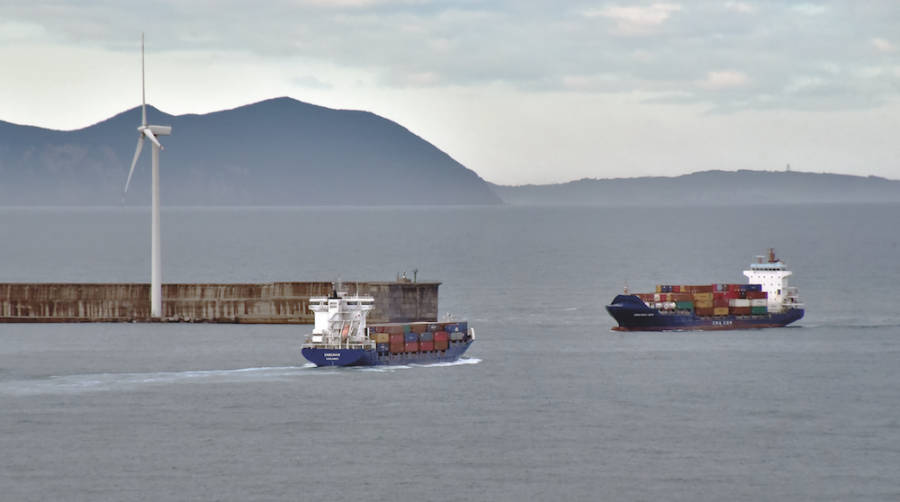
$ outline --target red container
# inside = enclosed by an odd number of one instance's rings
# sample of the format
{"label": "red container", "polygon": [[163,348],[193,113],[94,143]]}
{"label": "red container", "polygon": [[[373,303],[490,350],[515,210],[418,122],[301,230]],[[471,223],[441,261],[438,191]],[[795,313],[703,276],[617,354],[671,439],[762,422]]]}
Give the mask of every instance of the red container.
{"label": "red container", "polygon": [[699,316],[712,316],[714,313],[714,309],[711,307],[701,308],[697,307],[699,308],[695,308],[695,314]]}
{"label": "red container", "polygon": [[751,313],[751,307],[730,307],[730,313],[733,315],[750,315]]}
{"label": "red container", "polygon": [[425,323],[414,323],[416,324],[411,324],[410,329],[410,331],[415,333],[420,334],[426,331],[427,331],[427,324]]}
{"label": "red container", "polygon": [[405,347],[404,343],[391,343],[390,346],[390,353],[393,354],[398,354],[404,352]]}
{"label": "red container", "polygon": [[746,294],[746,298],[749,299],[766,299],[767,297],[767,292],[763,291],[747,291]]}
{"label": "red container", "polygon": [[391,325],[393,326],[385,326],[385,332],[392,334],[400,334],[402,335],[404,333],[403,326],[395,325]]}
{"label": "red container", "polygon": [[398,344],[402,345],[404,342],[404,334],[400,333],[399,334],[391,333],[390,335],[389,342],[392,346],[396,344]]}
{"label": "red container", "polygon": [[729,305],[728,299],[723,296],[718,296],[713,298],[713,307],[728,307]]}
{"label": "red container", "polygon": [[408,342],[406,343],[405,344],[405,352],[418,352],[419,350],[419,343],[417,342]]}
{"label": "red container", "polygon": [[445,343],[449,341],[449,335],[447,332],[443,331],[439,331],[434,333],[434,340],[436,348],[438,342],[443,342]]}
{"label": "red container", "polygon": [[444,351],[448,349],[449,342],[445,340],[441,341],[436,340],[434,343],[434,349],[440,351]]}
{"label": "red container", "polygon": [[434,343],[433,341],[422,341],[420,342],[419,343],[419,350],[423,352],[435,350]]}
{"label": "red container", "polygon": [[681,291],[681,286],[679,285],[673,285],[672,288],[672,292],[675,293],[680,293]]}

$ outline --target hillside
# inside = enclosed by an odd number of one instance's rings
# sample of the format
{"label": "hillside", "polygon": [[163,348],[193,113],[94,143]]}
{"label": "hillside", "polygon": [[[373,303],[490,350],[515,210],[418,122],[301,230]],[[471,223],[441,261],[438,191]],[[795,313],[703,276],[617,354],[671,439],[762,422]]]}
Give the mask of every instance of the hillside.
{"label": "hillside", "polygon": [[600,179],[584,179],[561,184],[513,186],[493,185],[493,189],[505,203],[516,205],[590,205],[638,206],[771,204],[900,202],[900,181],[874,177],[784,171],[780,172],[740,170],[735,172],[719,171],[704,171],[676,177],[655,177]]}
{"label": "hillside", "polygon": [[[200,115],[172,116],[148,106],[148,123],[173,126],[173,136],[161,138],[165,149],[161,154],[161,200],[164,205],[352,205],[497,204],[501,201],[478,175],[429,143],[394,122],[368,112],[330,109],[287,98],[277,98],[233,109]],[[141,112],[139,106],[92,126],[72,131],[58,131],[0,122],[0,205],[114,205],[123,203],[122,192],[138,136]],[[150,199],[150,145],[146,144],[124,204],[147,205]]]}

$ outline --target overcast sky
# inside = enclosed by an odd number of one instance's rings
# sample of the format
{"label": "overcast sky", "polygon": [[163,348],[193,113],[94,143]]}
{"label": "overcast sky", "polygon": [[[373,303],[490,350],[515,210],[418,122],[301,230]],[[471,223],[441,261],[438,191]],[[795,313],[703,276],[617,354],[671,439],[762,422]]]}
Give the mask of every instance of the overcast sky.
{"label": "overcast sky", "polygon": [[146,32],[148,102],[171,114],[205,113],[283,95],[329,107],[367,110],[397,121],[492,182],[507,184],[560,182],[586,177],[672,176],[707,169],[793,170],[900,177],[900,1],[789,2],[713,1],[613,2],[514,0],[384,0],[150,1],[88,0],[82,1],[0,0],[0,120],[69,130],[90,125],[140,103],[140,32]]}

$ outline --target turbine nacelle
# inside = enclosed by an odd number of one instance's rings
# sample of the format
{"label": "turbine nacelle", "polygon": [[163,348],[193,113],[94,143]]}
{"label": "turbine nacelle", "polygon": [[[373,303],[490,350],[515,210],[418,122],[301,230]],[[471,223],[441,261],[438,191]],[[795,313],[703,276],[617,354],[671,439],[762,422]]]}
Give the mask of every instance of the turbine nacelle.
{"label": "turbine nacelle", "polygon": [[164,136],[171,135],[172,127],[170,126],[148,125],[142,125],[137,127],[139,132],[143,132],[143,130],[148,129],[156,136]]}
{"label": "turbine nacelle", "polygon": [[154,146],[162,150],[164,149],[157,137],[171,135],[172,126],[145,125],[137,126],[139,133],[139,137],[137,142],[136,149],[123,192],[123,196],[127,191],[135,169],[136,165],[141,153],[144,139],[148,139]]}

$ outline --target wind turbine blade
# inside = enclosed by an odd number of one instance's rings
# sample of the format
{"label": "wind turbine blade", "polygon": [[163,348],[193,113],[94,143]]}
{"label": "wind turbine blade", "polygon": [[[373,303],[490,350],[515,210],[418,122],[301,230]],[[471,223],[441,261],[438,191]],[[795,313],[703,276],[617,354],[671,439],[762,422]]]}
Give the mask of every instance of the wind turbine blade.
{"label": "wind turbine blade", "polygon": [[143,141],[143,136],[139,136],[136,149],[131,166],[124,189],[123,194],[127,192],[130,182],[142,149]]}
{"label": "wind turbine blade", "polygon": [[155,145],[162,150],[164,149],[163,147],[154,134],[149,128],[145,128],[142,130],[144,135]]}
{"label": "wind turbine blade", "polygon": [[144,33],[142,32],[141,44],[142,66],[142,125],[145,126],[147,125],[146,112],[145,86],[145,81],[144,58]]}

